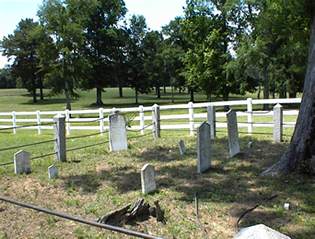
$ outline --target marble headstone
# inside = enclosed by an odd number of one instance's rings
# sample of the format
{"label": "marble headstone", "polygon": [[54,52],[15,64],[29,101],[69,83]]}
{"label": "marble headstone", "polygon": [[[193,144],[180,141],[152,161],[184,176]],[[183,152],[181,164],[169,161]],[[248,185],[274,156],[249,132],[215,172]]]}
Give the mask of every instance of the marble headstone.
{"label": "marble headstone", "polygon": [[232,110],[230,110],[227,114],[227,118],[228,136],[229,154],[229,155],[231,158],[240,153],[239,137],[238,133],[238,129],[236,112]]}
{"label": "marble headstone", "polygon": [[116,113],[109,116],[109,130],[110,150],[113,151],[117,151],[126,150],[128,149],[127,136],[126,128],[126,124],[124,116],[118,113]]}
{"label": "marble headstone", "polygon": [[208,123],[204,122],[200,126],[197,131],[197,173],[201,173],[209,169],[211,165],[211,143],[210,126]]}
{"label": "marble headstone", "polygon": [[27,152],[23,150],[21,150],[14,154],[14,168],[15,174],[30,173],[31,171],[30,157],[30,153]]}
{"label": "marble headstone", "polygon": [[178,144],[179,148],[179,152],[182,157],[185,153],[186,151],[186,149],[185,144],[183,140],[180,140]]}
{"label": "marble headstone", "polygon": [[143,166],[143,167],[141,170],[141,180],[142,192],[143,194],[147,194],[156,190],[155,172],[153,165],[147,164]]}
{"label": "marble headstone", "polygon": [[58,168],[54,165],[52,165],[48,167],[48,177],[49,179],[53,179],[58,177]]}

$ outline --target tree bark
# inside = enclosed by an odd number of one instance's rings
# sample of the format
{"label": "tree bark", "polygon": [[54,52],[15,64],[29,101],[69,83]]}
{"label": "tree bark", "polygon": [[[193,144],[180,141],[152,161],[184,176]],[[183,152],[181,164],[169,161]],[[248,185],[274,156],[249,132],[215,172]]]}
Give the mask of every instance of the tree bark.
{"label": "tree bark", "polygon": [[36,89],[36,88],[35,86],[32,90],[33,103],[37,103]]}
{"label": "tree bark", "polygon": [[123,98],[123,87],[120,83],[119,88],[119,97],[122,98]]}
{"label": "tree bark", "polygon": [[65,90],[66,104],[66,108],[67,110],[71,110],[71,97],[70,92],[69,85],[67,80],[65,80]]}
{"label": "tree bark", "polygon": [[43,87],[43,81],[41,77],[39,80],[40,97],[40,100],[44,100]]}
{"label": "tree bark", "polygon": [[96,90],[96,105],[98,106],[102,106],[104,105],[102,101],[102,93],[103,89],[101,87],[97,87]]}
{"label": "tree bark", "polygon": [[[263,95],[264,99],[269,99],[270,88],[269,83],[269,76],[268,67],[267,65],[264,69],[263,76],[264,87],[263,91]],[[269,109],[269,105],[268,104],[264,104],[263,107],[264,110],[268,110]]]}
{"label": "tree bark", "polygon": [[162,98],[161,97],[161,94],[160,87],[158,84],[156,87],[156,94],[158,99]]}
{"label": "tree bark", "polygon": [[315,73],[315,13],[315,4],[312,4],[312,17],[311,34],[307,70],[304,83],[304,87],[302,100],[298,117],[293,135],[289,147],[278,162],[262,173],[262,175],[273,175],[284,174],[292,172],[297,172],[309,174],[315,174]]}
{"label": "tree bark", "polygon": [[136,86],[135,91],[135,96],[136,104],[138,104],[138,90]]}
{"label": "tree bark", "polygon": [[190,89],[190,102],[194,102],[194,90],[192,89]]}

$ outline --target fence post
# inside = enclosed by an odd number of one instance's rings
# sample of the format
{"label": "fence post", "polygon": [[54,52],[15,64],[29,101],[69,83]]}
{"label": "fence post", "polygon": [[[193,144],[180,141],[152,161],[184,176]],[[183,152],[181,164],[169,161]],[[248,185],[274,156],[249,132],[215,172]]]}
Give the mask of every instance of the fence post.
{"label": "fence post", "polygon": [[273,131],[273,138],[275,143],[280,143],[282,142],[283,130],[282,125],[283,127],[283,108],[278,102],[278,104],[274,106],[273,111],[273,120],[274,124]]}
{"label": "fence post", "polygon": [[213,140],[215,139],[216,135],[216,118],[215,114],[216,116],[216,111],[214,106],[213,105],[209,105],[208,107],[207,105],[207,121],[210,126],[210,139]]}
{"label": "fence post", "polygon": [[194,107],[193,102],[189,102],[188,104],[189,114],[189,124],[190,132],[190,136],[193,136],[194,134]]}
{"label": "fence post", "polygon": [[36,111],[37,126],[38,133],[40,136],[41,132],[41,127],[40,126],[41,122],[40,115],[40,111],[38,111],[40,110]]}
{"label": "fence post", "polygon": [[99,127],[100,133],[104,133],[104,110],[103,108],[99,108]]}
{"label": "fence post", "polygon": [[248,134],[250,134],[250,136],[253,132],[253,113],[252,98],[247,98],[247,114],[248,130]]}
{"label": "fence post", "polygon": [[63,115],[57,115],[53,118],[55,125],[54,124],[55,134],[55,139],[56,137],[55,145],[55,149],[57,160],[60,161],[65,162],[66,160],[66,144],[65,125],[65,116]]}
{"label": "fence post", "polygon": [[144,114],[144,109],[142,105],[140,105],[139,108],[139,114],[140,130],[140,131],[143,136],[144,132],[145,121]]}
{"label": "fence post", "polygon": [[155,139],[160,138],[160,109],[159,105],[155,104],[154,104],[152,108],[152,115],[153,131],[153,136]]}
{"label": "fence post", "polygon": [[14,110],[12,113],[12,119],[13,129],[13,133],[16,134],[16,113]]}
{"label": "fence post", "polygon": [[70,121],[70,114],[68,109],[66,109],[65,111],[66,119],[65,117],[66,123],[66,131],[67,135],[70,135],[71,128]]}

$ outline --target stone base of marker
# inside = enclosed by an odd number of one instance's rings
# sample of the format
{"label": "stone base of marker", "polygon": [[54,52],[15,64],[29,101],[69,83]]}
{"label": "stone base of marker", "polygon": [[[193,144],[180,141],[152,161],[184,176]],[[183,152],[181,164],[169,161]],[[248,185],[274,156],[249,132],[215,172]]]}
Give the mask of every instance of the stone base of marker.
{"label": "stone base of marker", "polygon": [[54,179],[58,177],[58,168],[56,166],[52,165],[48,167],[48,178],[50,179]]}
{"label": "stone base of marker", "polygon": [[186,149],[185,144],[183,140],[180,140],[178,144],[179,148],[179,152],[182,157],[186,152]]}
{"label": "stone base of marker", "polygon": [[240,231],[234,238],[235,239],[289,239],[291,238],[287,236],[264,225],[262,224],[258,224],[260,225],[257,225],[245,228]]}
{"label": "stone base of marker", "polygon": [[155,176],[155,171],[153,166],[149,164],[145,164],[141,170],[141,180],[142,192],[143,194],[147,194],[153,192],[157,189],[156,185]]}
{"label": "stone base of marker", "polygon": [[30,157],[30,153],[27,152],[23,150],[21,150],[14,154],[14,168],[15,174],[20,174],[27,173],[25,174],[31,173],[31,166]]}

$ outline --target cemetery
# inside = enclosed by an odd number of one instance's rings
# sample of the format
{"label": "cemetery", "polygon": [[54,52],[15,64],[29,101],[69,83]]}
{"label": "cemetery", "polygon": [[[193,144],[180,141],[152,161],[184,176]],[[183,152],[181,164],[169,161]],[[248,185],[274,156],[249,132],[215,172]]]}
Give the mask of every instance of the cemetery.
{"label": "cemetery", "polygon": [[[292,111],[283,108],[279,103],[284,100],[279,99],[268,112],[252,110],[251,99],[244,102],[224,102],[231,105],[228,112],[222,111],[223,102],[208,104],[204,103],[196,114],[191,103],[187,107],[188,113],[178,114],[172,127],[172,111],[185,105],[173,105],[171,110],[166,106],[140,107],[139,116],[133,116],[131,109],[114,108],[110,110],[96,110],[98,117],[77,118],[68,111],[66,115],[59,111],[49,122],[46,117],[40,125],[18,123],[18,116],[13,122],[14,126],[2,125],[0,135],[3,139],[1,145],[0,188],[3,196],[44,208],[38,210],[52,210],[51,215],[17,207],[13,205],[0,203],[0,209],[3,216],[0,220],[0,231],[6,231],[0,238],[9,238],[13,235],[35,237],[98,238],[96,237],[126,238],[130,235],[143,238],[246,238],[253,233],[277,235],[277,238],[291,238],[284,235],[302,238],[313,235],[314,186],[312,179],[305,177],[296,181],[293,175],[282,178],[262,177],[261,173],[280,157],[284,151],[292,133]],[[55,211],[80,217],[74,221],[84,223],[78,224],[55,215]],[[246,103],[246,110],[234,110],[236,104]],[[43,230],[31,230],[38,227],[45,228],[45,235],[41,234]],[[15,221],[15,227],[10,227],[10,221]],[[187,127],[184,119],[188,119]],[[4,202],[8,198],[0,198]]]}

